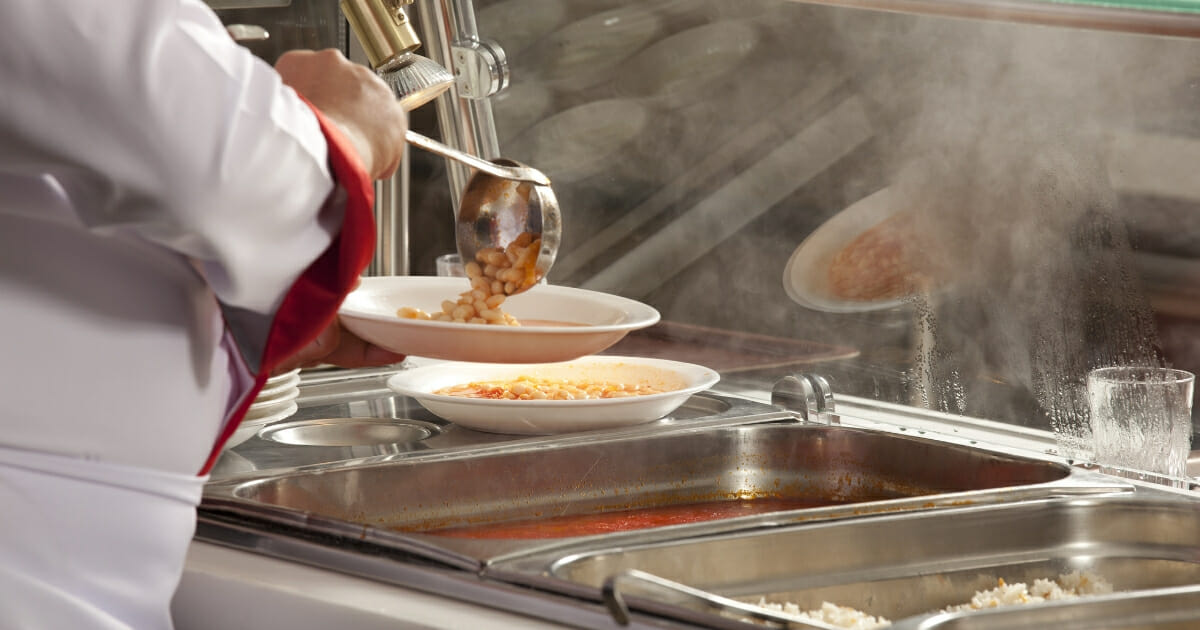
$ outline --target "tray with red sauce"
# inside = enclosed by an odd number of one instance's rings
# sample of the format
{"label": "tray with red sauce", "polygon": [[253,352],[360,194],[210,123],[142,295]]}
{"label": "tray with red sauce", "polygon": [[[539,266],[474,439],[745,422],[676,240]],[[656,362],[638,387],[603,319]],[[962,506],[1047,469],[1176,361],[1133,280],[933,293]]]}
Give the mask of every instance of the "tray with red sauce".
{"label": "tray with red sauce", "polygon": [[[351,466],[294,470],[257,479],[207,485],[204,506],[283,523],[305,522],[330,535],[395,549],[474,570],[500,558],[612,536],[624,540],[671,532],[710,532],[793,522],[835,519],[1011,500],[1015,493],[1062,492],[1053,484],[1068,477],[1072,469],[1062,464],[979,450],[922,438],[853,428],[796,424],[790,416],[751,401],[703,393],[688,401],[694,409],[707,409],[716,422],[709,426],[701,419],[568,436],[526,439],[479,449],[451,450],[406,458],[361,460]],[[571,418],[570,408],[563,406],[564,422]]]}
{"label": "tray with red sauce", "polygon": [[755,498],[705,501],[696,503],[674,504],[605,512],[576,514],[489,524],[453,527],[425,532],[433,535],[471,539],[544,539],[586,536],[684,524],[699,523],[745,516],[836,505],[844,503],[826,498],[782,498],[763,497]]}

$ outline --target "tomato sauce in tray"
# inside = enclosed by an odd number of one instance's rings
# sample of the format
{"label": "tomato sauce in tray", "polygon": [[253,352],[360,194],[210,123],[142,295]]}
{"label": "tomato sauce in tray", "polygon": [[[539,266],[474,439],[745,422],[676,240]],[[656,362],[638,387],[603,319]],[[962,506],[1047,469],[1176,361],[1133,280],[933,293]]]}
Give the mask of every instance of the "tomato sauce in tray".
{"label": "tomato sauce in tray", "polygon": [[596,513],[579,514],[488,524],[453,527],[426,531],[421,533],[458,538],[481,539],[546,539],[593,535],[717,520],[782,511],[837,505],[834,501],[814,499],[759,498],[746,500],[721,500],[687,504],[669,505]]}

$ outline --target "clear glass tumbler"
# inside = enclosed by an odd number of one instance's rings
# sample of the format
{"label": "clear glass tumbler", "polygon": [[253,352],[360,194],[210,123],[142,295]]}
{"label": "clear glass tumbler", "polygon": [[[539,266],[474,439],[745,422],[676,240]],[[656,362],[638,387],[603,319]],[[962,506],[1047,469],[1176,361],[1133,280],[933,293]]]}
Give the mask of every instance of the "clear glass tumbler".
{"label": "clear glass tumbler", "polygon": [[1099,368],[1091,371],[1087,379],[1087,390],[1096,463],[1107,472],[1137,471],[1162,475],[1176,479],[1185,479],[1192,432],[1191,416],[1195,378],[1192,373],[1176,369],[1132,366]]}
{"label": "clear glass tumbler", "polygon": [[438,276],[451,277],[465,277],[466,275],[463,263],[461,257],[458,253],[442,254],[435,259],[436,265],[436,272]]}

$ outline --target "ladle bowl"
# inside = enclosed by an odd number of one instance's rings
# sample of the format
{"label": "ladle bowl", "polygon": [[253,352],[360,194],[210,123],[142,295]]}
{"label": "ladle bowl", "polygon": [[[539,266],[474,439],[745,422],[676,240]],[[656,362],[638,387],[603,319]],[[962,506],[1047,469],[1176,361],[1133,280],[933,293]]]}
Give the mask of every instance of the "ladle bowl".
{"label": "ladle bowl", "polygon": [[455,232],[457,249],[464,262],[475,261],[477,252],[489,248],[505,248],[526,232],[541,243],[533,267],[535,282],[524,285],[513,293],[520,293],[545,278],[555,260],[561,239],[561,212],[549,179],[540,171],[515,161],[502,158],[488,161],[455,149],[409,130],[406,136],[409,143],[444,157],[458,161],[476,169],[465,187],[456,215]]}
{"label": "ladle bowl", "polygon": [[[550,186],[519,180],[501,178],[478,170],[468,182],[463,194],[456,220],[456,244],[463,261],[476,260],[476,255],[480,250],[492,247],[504,248],[524,233],[529,233],[536,239],[540,239],[540,246],[534,265],[534,271],[537,283],[545,278],[555,259],[561,238],[561,216],[556,196]],[[520,163],[498,157],[494,162],[505,166],[522,167]],[[527,285],[519,291],[529,289]]]}

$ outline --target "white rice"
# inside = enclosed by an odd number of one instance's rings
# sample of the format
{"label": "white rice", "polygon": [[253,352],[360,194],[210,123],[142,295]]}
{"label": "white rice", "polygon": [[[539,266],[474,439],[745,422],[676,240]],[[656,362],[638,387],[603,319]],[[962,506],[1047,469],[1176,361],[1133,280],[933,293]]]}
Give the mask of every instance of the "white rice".
{"label": "white rice", "polygon": [[976,592],[970,602],[945,608],[942,612],[954,612],[978,610],[1014,605],[1069,599],[1090,595],[1106,594],[1112,592],[1112,585],[1095,573],[1087,571],[1076,571],[1060,575],[1057,580],[1035,579],[1031,587],[1023,583],[1008,584],[1000,578],[996,587],[985,591]]}
{"label": "white rice", "polygon": [[849,607],[840,606],[827,602],[822,603],[821,608],[803,612],[798,605],[790,602],[780,604],[760,599],[758,605],[766,609],[791,615],[807,620],[815,620],[839,627],[854,630],[873,630],[877,628],[884,628],[892,624],[887,618],[873,616]]}
{"label": "white rice", "polygon": [[[1059,575],[1056,580],[1036,579],[1031,586],[1021,582],[1010,584],[999,578],[996,588],[976,592],[969,602],[944,608],[939,612],[955,612],[972,611],[1014,605],[1069,599],[1085,596],[1111,593],[1113,589],[1109,582],[1094,572],[1086,571],[1075,571]],[[870,615],[855,609],[824,602],[819,609],[804,611],[797,604],[768,602],[765,598],[758,601],[758,606],[774,611],[796,616],[802,619],[814,620],[849,630],[871,630],[890,626],[891,622],[885,618]]]}

